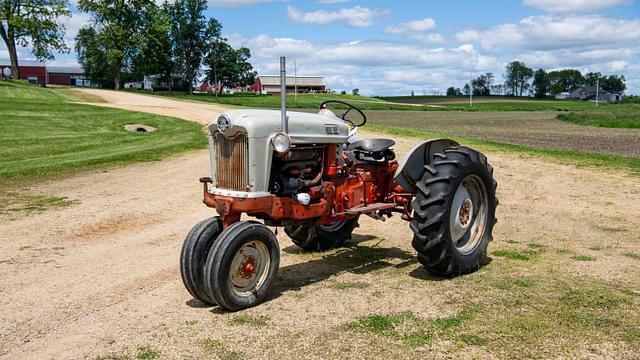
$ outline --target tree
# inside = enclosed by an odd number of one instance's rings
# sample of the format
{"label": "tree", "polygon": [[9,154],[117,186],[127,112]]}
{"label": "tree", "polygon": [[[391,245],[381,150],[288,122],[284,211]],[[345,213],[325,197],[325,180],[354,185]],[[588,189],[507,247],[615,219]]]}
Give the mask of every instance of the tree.
{"label": "tree", "polygon": [[598,79],[602,78],[602,74],[599,72],[590,72],[584,75],[584,81],[586,85],[592,86],[596,86],[598,82]]}
{"label": "tree", "polygon": [[546,97],[549,90],[549,80],[548,75],[544,69],[540,68],[541,69],[536,70],[534,74],[533,81],[532,85],[534,89],[534,96],[537,98],[542,98]]}
{"label": "tree", "polygon": [[447,90],[446,95],[449,96],[462,96],[463,94],[460,88],[450,87]]}
{"label": "tree", "polygon": [[206,9],[206,0],[177,0],[172,7],[171,15],[173,24],[172,29],[172,38],[174,42],[174,56],[176,72],[180,73],[186,81],[188,85],[190,95],[193,94],[193,87],[194,81],[198,76],[206,45],[205,37],[205,33],[207,29],[207,23],[203,14]]}
{"label": "tree", "polygon": [[524,90],[529,89],[529,81],[533,75],[533,70],[525,65],[525,63],[518,61],[513,61],[506,66],[505,79],[505,87],[511,89],[511,94],[515,96],[522,96]]}
{"label": "tree", "polygon": [[161,80],[165,80],[171,91],[171,80],[172,72],[174,67],[172,59],[172,42],[170,36],[171,27],[170,6],[166,3],[159,7],[150,7],[146,14],[145,13],[147,28],[139,45],[139,49],[132,61],[132,75],[135,80],[143,80],[145,76],[154,75],[159,75]]}
{"label": "tree", "polygon": [[219,22],[212,17],[208,24],[206,34],[208,52],[206,55],[204,62],[209,68],[206,72],[208,81],[217,87],[217,93],[222,91],[224,86],[232,86],[236,85],[243,86],[249,85],[253,83],[257,74],[249,62],[251,55],[249,48],[242,47],[236,50],[227,43],[226,39],[221,37],[221,26]]}
{"label": "tree", "polygon": [[585,85],[585,79],[582,75],[580,71],[575,69],[563,69],[565,70],[553,71],[549,72],[548,74],[550,93],[554,95],[561,92],[570,92],[574,90],[580,86]]}
{"label": "tree", "polygon": [[68,49],[64,41],[64,26],[56,22],[58,17],[71,15],[66,0],[0,0],[0,36],[6,44],[10,59],[13,78],[19,78],[19,67],[17,55],[17,46],[26,47],[30,45],[34,56],[39,60],[49,60],[54,58],[53,51],[67,51]]}
{"label": "tree", "polygon": [[605,91],[621,93],[626,89],[625,78],[623,75],[618,76],[616,75],[604,76],[600,81],[600,85]]}
{"label": "tree", "polygon": [[146,33],[148,16],[146,16],[147,12],[152,11],[155,6],[152,0],[78,0],[78,10],[92,14],[92,22],[95,29],[98,42],[105,52],[104,57],[113,74],[114,89],[119,90],[121,86],[123,71],[128,70],[133,59],[137,56]]}
{"label": "tree", "polygon": [[469,84],[468,83],[464,85],[463,89],[464,95],[468,95],[467,96],[471,94],[471,88]]}
{"label": "tree", "polygon": [[359,90],[360,92],[359,88],[356,88],[352,90],[352,95],[359,96]]}
{"label": "tree", "polygon": [[86,76],[95,84],[106,87],[106,86],[113,87],[114,83],[115,73],[109,63],[107,57],[107,50],[103,45],[101,41],[101,35],[91,26],[80,29],[75,39],[75,49],[78,61],[82,65]]}
{"label": "tree", "polygon": [[472,80],[471,83],[473,95],[478,96],[489,96],[491,93],[491,85],[495,76],[491,73],[487,73],[482,75],[481,75],[476,79]]}

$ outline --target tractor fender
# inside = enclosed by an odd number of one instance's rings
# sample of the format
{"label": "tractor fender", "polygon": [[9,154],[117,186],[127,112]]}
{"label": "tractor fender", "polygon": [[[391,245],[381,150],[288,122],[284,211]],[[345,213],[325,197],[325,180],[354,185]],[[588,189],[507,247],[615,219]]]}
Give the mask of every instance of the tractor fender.
{"label": "tractor fender", "polygon": [[397,169],[394,178],[396,182],[409,192],[416,193],[416,182],[420,180],[424,172],[424,167],[432,161],[435,153],[441,152],[446,148],[453,146],[459,146],[458,142],[448,139],[429,139],[415,146],[405,157]]}

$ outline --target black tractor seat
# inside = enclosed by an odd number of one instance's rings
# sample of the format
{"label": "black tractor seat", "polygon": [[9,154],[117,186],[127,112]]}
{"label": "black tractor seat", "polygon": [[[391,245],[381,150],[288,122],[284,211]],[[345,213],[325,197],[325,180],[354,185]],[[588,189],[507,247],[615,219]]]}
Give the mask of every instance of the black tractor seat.
{"label": "black tractor seat", "polygon": [[358,161],[372,162],[389,161],[395,159],[395,154],[391,147],[395,145],[395,141],[391,139],[379,138],[374,138],[370,139],[366,139],[358,140],[348,145],[348,150],[350,150]]}
{"label": "black tractor seat", "polygon": [[372,153],[376,153],[383,152],[391,148],[395,143],[394,139],[376,138],[369,139],[358,140],[348,145],[348,149],[351,150],[362,151]]}

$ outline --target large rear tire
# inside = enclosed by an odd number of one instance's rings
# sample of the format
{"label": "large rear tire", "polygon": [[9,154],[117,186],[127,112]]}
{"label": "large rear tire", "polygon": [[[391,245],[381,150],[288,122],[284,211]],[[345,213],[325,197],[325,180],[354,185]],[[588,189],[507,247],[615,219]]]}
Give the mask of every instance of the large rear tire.
{"label": "large rear tire", "polygon": [[219,236],[210,252],[206,263],[205,272],[206,276],[205,283],[208,296],[214,299],[222,307],[230,311],[235,311],[256,305],[266,299],[273,285],[279,266],[280,252],[278,242],[274,234],[265,226],[256,222],[249,221],[235,223],[224,230]]}
{"label": "large rear tire", "polygon": [[439,276],[453,276],[472,272],[478,269],[486,255],[488,243],[492,240],[492,232],[495,221],[495,212],[497,203],[495,195],[497,184],[493,177],[493,170],[484,155],[470,148],[456,146],[445,149],[442,153],[436,153],[432,162],[425,166],[425,170],[420,180],[416,183],[417,189],[416,196],[412,203],[414,214],[410,226],[415,235],[412,244],[417,251],[420,263],[430,272]]}
{"label": "large rear tire", "polygon": [[322,225],[314,225],[304,224],[289,226],[284,228],[286,234],[292,239],[293,243],[305,250],[310,251],[322,251],[343,246],[346,241],[351,239],[353,230],[358,226],[358,218]]}
{"label": "large rear tire", "polygon": [[210,250],[218,235],[222,232],[223,226],[221,220],[217,217],[213,217],[202,221],[195,225],[188,234],[182,246],[180,261],[181,276],[186,289],[193,297],[206,304],[215,305],[215,300],[207,294],[204,282],[204,274],[206,261]]}

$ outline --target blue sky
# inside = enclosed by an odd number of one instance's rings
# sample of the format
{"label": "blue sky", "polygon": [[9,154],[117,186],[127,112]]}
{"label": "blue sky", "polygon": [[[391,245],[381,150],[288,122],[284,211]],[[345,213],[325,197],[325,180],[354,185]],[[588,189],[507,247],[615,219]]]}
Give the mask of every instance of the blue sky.
{"label": "blue sky", "polygon": [[[444,92],[448,86],[462,87],[469,80],[485,72],[493,72],[501,83],[506,62],[517,59],[532,67],[550,70],[572,67],[585,71],[600,71],[607,74],[625,74],[629,92],[640,94],[640,4],[635,0],[570,0],[426,1],[288,0],[210,0],[207,15],[216,17],[224,26],[223,33],[234,46],[247,46],[253,51],[252,63],[261,74],[276,73],[279,55],[286,55],[291,63],[296,60],[300,74],[326,76],[329,87],[338,91],[359,88],[366,95],[409,94],[412,90],[419,94]],[[77,30],[89,20],[87,14],[75,14],[72,18],[64,20],[68,30],[67,38],[71,46]],[[55,63],[70,64],[74,62],[74,54],[57,56]],[[0,46],[0,57],[4,57],[5,49]],[[23,58],[29,58],[28,52],[23,49]]]}

